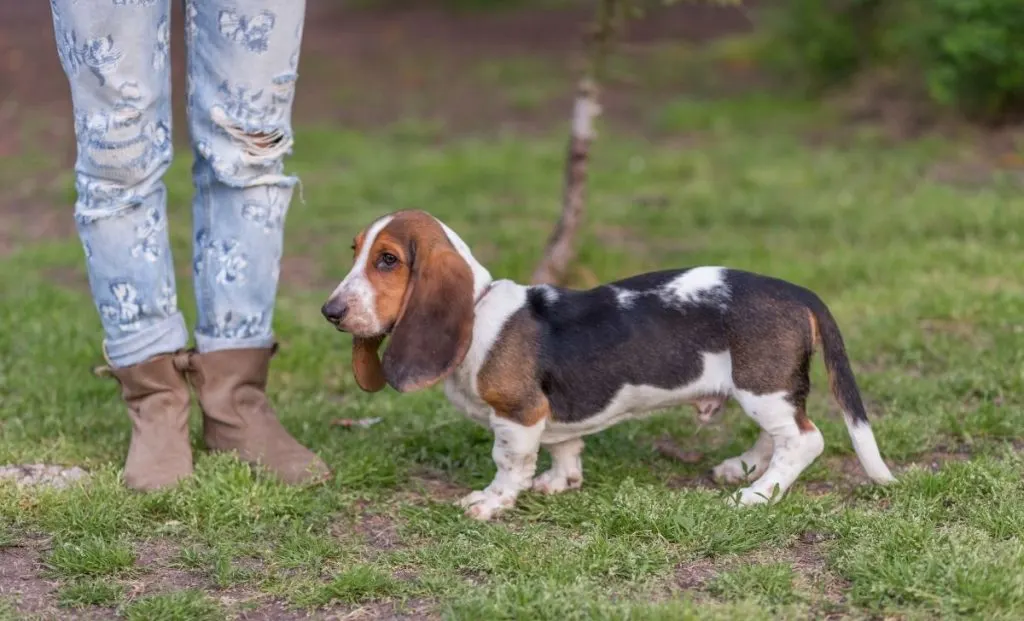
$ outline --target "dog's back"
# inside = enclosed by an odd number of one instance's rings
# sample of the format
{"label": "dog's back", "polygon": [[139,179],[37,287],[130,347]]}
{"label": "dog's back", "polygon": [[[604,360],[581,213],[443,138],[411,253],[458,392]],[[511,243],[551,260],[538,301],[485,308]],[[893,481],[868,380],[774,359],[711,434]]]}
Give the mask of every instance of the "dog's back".
{"label": "dog's back", "polygon": [[525,307],[518,313],[536,324],[537,380],[551,407],[550,437],[561,439],[596,432],[624,419],[674,405],[692,402],[707,419],[719,410],[726,399],[732,397],[765,428],[793,425],[802,433],[820,436],[804,408],[810,388],[810,364],[815,351],[821,347],[833,394],[841,406],[855,447],[870,477],[881,482],[892,479],[878,453],[838,326],[824,302],[813,291],[783,280],[746,271],[715,267],[697,267],[642,274],[583,291],[541,286],[529,288]]}
{"label": "dog's back", "polygon": [[[807,362],[815,347],[811,309],[822,304],[812,292],[788,282],[748,272],[716,267],[698,267],[641,274],[581,292],[544,286],[529,288],[525,312],[539,325],[539,382],[551,402],[553,419],[562,422],[579,422],[604,410],[624,386],[645,386],[671,391],[710,379],[731,396],[731,386],[760,394],[782,390],[806,397]],[[727,354],[729,382],[707,377],[706,356]]]}

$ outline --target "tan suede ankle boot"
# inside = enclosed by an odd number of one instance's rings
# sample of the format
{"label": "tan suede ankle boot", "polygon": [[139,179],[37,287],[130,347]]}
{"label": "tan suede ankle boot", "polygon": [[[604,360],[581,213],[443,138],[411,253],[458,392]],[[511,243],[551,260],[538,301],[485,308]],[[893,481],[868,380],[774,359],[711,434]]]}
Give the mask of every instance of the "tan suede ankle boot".
{"label": "tan suede ankle boot", "polygon": [[328,479],[330,471],[322,460],[292,437],[281,424],[265,393],[270,361],[277,349],[275,344],[274,348],[225,350],[202,354],[194,353],[190,356],[189,376],[197,391],[204,416],[204,438],[209,450],[227,452],[236,451],[240,459],[251,464],[263,466],[287,484],[315,484]]}
{"label": "tan suede ankle boot", "polygon": [[188,427],[191,395],[188,384],[182,372],[176,365],[176,355],[161,355],[133,366],[120,368],[102,367],[99,374],[108,374],[117,379],[132,423],[132,433],[124,470],[125,485],[139,491],[150,491],[173,485],[194,473]]}

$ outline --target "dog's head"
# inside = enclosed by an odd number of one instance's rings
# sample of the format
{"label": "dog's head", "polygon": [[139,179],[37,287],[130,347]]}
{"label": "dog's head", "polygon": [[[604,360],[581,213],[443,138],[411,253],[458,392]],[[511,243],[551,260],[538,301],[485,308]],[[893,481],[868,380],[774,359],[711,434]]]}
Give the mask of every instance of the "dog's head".
{"label": "dog's head", "polygon": [[[322,315],[339,329],[353,334],[353,370],[358,384],[364,391],[377,392],[387,383],[402,393],[427,388],[449,375],[463,360],[471,343],[474,315],[475,284],[486,271],[475,262],[462,240],[433,216],[421,211],[399,211],[377,219],[356,236],[353,246],[354,265],[323,306]],[[378,350],[385,338],[390,337],[383,357],[378,357]]]}

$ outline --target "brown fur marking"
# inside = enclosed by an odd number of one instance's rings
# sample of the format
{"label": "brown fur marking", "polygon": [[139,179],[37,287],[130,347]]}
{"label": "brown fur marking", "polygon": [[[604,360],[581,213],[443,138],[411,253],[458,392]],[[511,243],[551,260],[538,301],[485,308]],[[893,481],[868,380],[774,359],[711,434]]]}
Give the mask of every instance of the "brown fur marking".
{"label": "brown fur marking", "polygon": [[367,392],[376,392],[384,388],[386,381],[378,355],[378,351],[384,336],[368,338],[354,337],[352,358],[354,375],[357,383],[361,389]]}
{"label": "brown fur marking", "polygon": [[[378,234],[367,255],[366,276],[375,292],[375,311],[381,324],[391,335],[381,362],[382,374],[397,391],[408,392],[427,388],[445,377],[463,360],[471,342],[473,323],[473,276],[470,267],[453,246],[439,223],[431,215],[418,211],[404,211],[395,213],[392,219]],[[358,381],[360,375],[372,379],[374,366],[365,354],[370,348],[364,347],[361,352],[354,349],[354,364],[358,352],[363,368],[356,370]],[[391,269],[378,263],[384,252],[395,255],[399,260]],[[365,241],[365,231],[356,238],[356,255]]]}
{"label": "brown fur marking", "polygon": [[537,359],[539,348],[539,326],[530,316],[527,309],[521,309],[510,317],[491,349],[477,376],[478,391],[482,399],[495,410],[497,415],[517,422],[526,426],[531,426],[550,416],[550,409],[546,396],[542,393],[537,378]]}
{"label": "brown fur marking", "polygon": [[[806,309],[809,322],[809,326],[811,338],[811,350],[808,355],[808,357],[812,356],[821,343],[820,331],[817,319],[813,311],[810,308]],[[798,408],[795,417],[796,423],[802,434],[816,430],[816,427],[806,414],[805,406],[802,403]],[[832,383],[831,374],[829,374],[829,382]]]}
{"label": "brown fur marking", "polygon": [[794,417],[797,426],[801,433],[807,433],[816,430],[816,427],[806,414],[805,407],[802,405],[798,407]]}
{"label": "brown fur marking", "polygon": [[811,358],[820,339],[816,318],[806,306],[768,296],[757,296],[761,298],[750,301],[746,308],[737,307],[732,310],[747,321],[755,321],[760,328],[755,338],[744,337],[730,341],[735,384],[738,388],[760,394],[784,390],[795,409],[794,420],[802,434],[817,429],[807,415],[805,405],[810,388],[809,370]]}
{"label": "brown fur marking", "polygon": [[812,349],[817,349],[817,348],[821,342],[820,333],[817,319],[814,314],[810,309],[807,309],[807,313],[810,325],[810,329],[812,341]]}
{"label": "brown fur marking", "polygon": [[812,351],[810,345],[812,338],[803,319],[806,315],[806,307],[765,295],[755,297],[747,302],[746,307],[737,306],[731,309],[740,321],[753,323],[759,327],[756,333],[738,335],[730,339],[730,351],[733,362],[733,375],[737,387],[758,394],[765,394],[781,390],[806,395],[806,371],[800,369]]}
{"label": "brown fur marking", "polygon": [[[401,312],[411,276],[410,261],[407,250],[410,238],[396,235],[390,224],[379,232],[370,249],[366,267],[366,275],[375,293],[374,299],[375,313],[385,328],[390,328]],[[399,262],[394,269],[386,271],[379,269],[376,263],[384,253],[390,253],[398,258]],[[401,234],[407,231],[397,231]]]}

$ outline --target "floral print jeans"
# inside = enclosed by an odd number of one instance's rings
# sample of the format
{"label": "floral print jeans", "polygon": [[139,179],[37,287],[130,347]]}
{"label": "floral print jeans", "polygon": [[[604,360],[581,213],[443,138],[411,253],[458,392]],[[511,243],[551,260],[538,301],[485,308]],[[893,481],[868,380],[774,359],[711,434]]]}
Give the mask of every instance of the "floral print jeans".
{"label": "floral print jeans", "polygon": [[[104,351],[112,366],[125,367],[187,346],[188,331],[178,307],[167,220],[167,193],[162,178],[171,161],[170,0],[50,0],[59,57],[70,84],[77,142],[75,219],[86,259],[91,290],[104,330]],[[283,244],[283,224],[297,178],[283,173],[283,159],[292,149],[291,112],[305,9],[304,0],[184,0],[187,59],[186,100],[194,162],[193,237],[192,267],[198,315],[195,337],[199,352],[271,346],[273,339],[271,325]]]}

